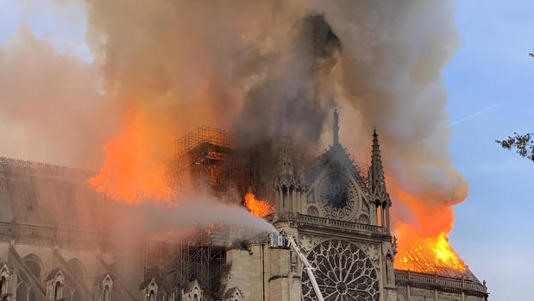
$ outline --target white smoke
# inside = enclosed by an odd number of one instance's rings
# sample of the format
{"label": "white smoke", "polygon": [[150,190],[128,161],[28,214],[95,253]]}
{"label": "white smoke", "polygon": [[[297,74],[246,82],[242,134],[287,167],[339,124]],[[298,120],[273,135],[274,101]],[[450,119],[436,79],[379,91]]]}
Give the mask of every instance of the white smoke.
{"label": "white smoke", "polygon": [[199,226],[207,226],[219,224],[241,228],[257,233],[264,232],[271,232],[276,231],[274,227],[264,219],[254,216],[242,206],[227,203],[208,195],[193,195],[189,196],[183,196],[174,203],[155,205],[143,205],[147,223],[148,231],[157,233]]}

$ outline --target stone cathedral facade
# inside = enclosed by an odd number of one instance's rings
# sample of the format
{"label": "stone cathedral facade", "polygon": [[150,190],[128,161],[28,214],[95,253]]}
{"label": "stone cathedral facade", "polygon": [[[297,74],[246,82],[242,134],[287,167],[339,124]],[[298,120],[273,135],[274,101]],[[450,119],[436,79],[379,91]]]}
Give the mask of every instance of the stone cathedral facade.
{"label": "stone cathedral facade", "polygon": [[[280,140],[279,155],[274,186],[277,211],[272,216],[272,222],[278,231],[284,231],[294,237],[312,265],[320,288],[325,300],[373,300],[380,301],[429,300],[463,301],[487,300],[486,288],[467,270],[465,278],[459,280],[441,276],[395,271],[393,262],[396,251],[396,242],[391,233],[390,224],[390,209],[392,204],[386,188],[377,132],[373,133],[370,167],[367,171],[361,170],[353,161],[339,142],[338,114],[334,112],[333,142],[328,150],[317,158],[313,166],[303,175],[297,172],[302,169],[295,165],[290,140]],[[251,251],[229,250],[227,258],[231,264],[229,286],[238,288],[242,295],[254,300],[318,300],[309,279],[295,253],[288,249],[271,249],[262,244],[251,246]]]}
{"label": "stone cathedral facade", "polygon": [[[373,147],[371,163],[367,177],[362,176],[363,171],[356,166],[340,143],[338,136],[337,111],[334,116],[333,145],[319,157],[306,175],[298,175],[290,140],[282,140],[279,147],[279,156],[274,186],[276,203],[276,211],[272,217],[272,223],[280,231],[284,231],[295,238],[315,270],[318,283],[326,300],[397,300],[393,262],[395,247],[390,231],[389,214],[391,203],[385,184],[377,134],[373,134]],[[317,300],[312,286],[296,254],[290,250],[273,250],[258,244],[252,255],[244,255],[238,251],[230,250],[228,258],[232,261],[231,286],[239,287],[245,296],[251,296],[253,300]],[[260,270],[254,265],[254,261],[261,262]],[[245,284],[247,279],[253,279],[250,285]]]}
{"label": "stone cathedral facade", "polygon": [[[156,252],[151,251],[151,242],[144,241],[125,246],[118,237],[109,233],[106,226],[114,220],[102,212],[122,210],[89,189],[86,183],[88,172],[39,163],[0,158],[0,300],[32,301],[37,300],[97,300],[101,301],[128,300],[166,301],[171,300],[292,301],[317,299],[302,263],[292,249],[271,248],[265,238],[233,244],[231,237],[222,235],[218,243],[214,242],[212,230],[210,244],[218,244],[218,253],[201,241],[194,242],[202,248],[191,251],[190,240],[185,253],[183,242],[167,242]],[[291,140],[282,137],[278,144],[276,172],[271,188],[276,211],[267,217],[276,229],[293,236],[314,268],[314,273],[325,300],[427,301],[487,301],[487,289],[468,269],[461,278],[394,270],[396,243],[390,228],[390,211],[392,204],[386,188],[377,132],[373,133],[369,170],[362,170],[351,159],[339,140],[338,115],[334,113],[333,144],[308,167],[297,166]],[[125,247],[133,256],[127,258],[117,253]],[[183,265],[186,258],[197,265]],[[178,277],[180,273],[188,277]]]}

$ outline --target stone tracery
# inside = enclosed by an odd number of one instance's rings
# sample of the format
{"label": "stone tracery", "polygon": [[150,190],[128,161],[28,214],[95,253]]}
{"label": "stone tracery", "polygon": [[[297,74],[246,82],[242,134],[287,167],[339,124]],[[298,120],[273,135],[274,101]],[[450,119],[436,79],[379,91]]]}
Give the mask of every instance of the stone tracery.
{"label": "stone tracery", "polygon": [[[328,240],[319,244],[309,253],[308,258],[311,264],[317,268],[314,272],[317,277],[318,284],[323,293],[324,300],[379,300],[379,288],[376,270],[367,255],[353,243],[339,240]],[[302,272],[302,296],[305,301],[317,299],[312,287],[312,285],[305,271]]]}
{"label": "stone tracery", "polygon": [[359,204],[359,196],[357,191],[348,177],[340,172],[335,173],[332,173],[326,176],[322,181],[319,188],[319,194],[324,212],[326,217],[338,219],[346,219],[357,211]]}

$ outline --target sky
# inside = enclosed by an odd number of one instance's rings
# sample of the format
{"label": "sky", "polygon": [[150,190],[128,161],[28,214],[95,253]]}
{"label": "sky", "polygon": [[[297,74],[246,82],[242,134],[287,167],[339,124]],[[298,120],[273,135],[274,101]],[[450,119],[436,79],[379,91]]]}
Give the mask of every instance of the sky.
{"label": "sky", "polygon": [[62,1],[61,6],[55,5],[50,5],[50,0],[0,0],[2,7],[0,10],[0,44],[4,42],[6,38],[13,36],[21,25],[29,27],[37,37],[45,39],[52,42],[57,52],[63,54],[73,54],[80,58],[86,62],[91,62],[92,58],[90,49],[85,42],[85,34],[87,27],[84,8],[78,1]]}
{"label": "sky", "polygon": [[490,1],[456,0],[456,18],[462,42],[460,47],[444,71],[446,82],[450,97],[448,107],[452,126],[452,137],[449,146],[456,167],[466,178],[470,184],[470,191],[467,200],[455,207],[456,222],[451,237],[451,242],[479,278],[487,281],[490,292],[490,300],[531,300],[531,295],[525,289],[534,283],[534,252],[534,220],[532,216],[534,209],[534,200],[532,189],[534,182],[534,163],[516,156],[513,152],[500,149],[493,140],[506,137],[516,131],[521,133],[534,132],[534,59],[527,54],[534,51],[534,4],[530,1]]}
{"label": "sky", "polygon": [[[489,300],[528,300],[531,296],[528,287],[534,283],[534,220],[532,216],[534,201],[532,190],[534,179],[534,163],[519,157],[512,152],[501,149],[493,140],[506,137],[514,132],[534,132],[534,58],[527,56],[530,51],[534,52],[534,2],[526,0],[496,1],[456,0],[456,19],[462,43],[454,56],[443,72],[449,94],[448,112],[451,120],[452,134],[449,149],[456,167],[471,184],[468,199],[455,207],[456,222],[450,237],[451,243],[481,281],[486,280],[491,294]],[[0,47],[22,25],[30,28],[37,37],[50,40],[57,52],[74,55],[86,62],[92,62],[91,52],[85,41],[86,24],[82,7],[67,1],[60,11],[45,0],[0,0],[3,8],[0,12]]]}

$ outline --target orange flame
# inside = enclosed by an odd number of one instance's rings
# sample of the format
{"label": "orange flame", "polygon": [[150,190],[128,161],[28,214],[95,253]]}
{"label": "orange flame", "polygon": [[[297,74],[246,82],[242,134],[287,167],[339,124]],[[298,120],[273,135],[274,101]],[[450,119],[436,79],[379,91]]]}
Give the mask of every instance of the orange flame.
{"label": "orange flame", "polygon": [[106,195],[111,199],[124,201],[130,204],[140,204],[145,198],[157,201],[168,200],[172,193],[168,185],[166,170],[164,163],[163,156],[158,150],[157,142],[154,141],[154,124],[147,115],[135,110],[130,110],[121,130],[112,137],[105,147],[105,159],[104,164],[97,175],[91,178],[89,182],[97,191]]}
{"label": "orange flame", "polygon": [[397,255],[395,261],[395,267],[399,269],[420,272],[436,272],[446,270],[451,270],[463,272],[466,268],[465,262],[459,258],[458,254],[453,249],[449,243],[446,233],[442,232],[438,237],[431,237],[425,238],[419,237],[407,244],[401,241],[398,243],[402,246]]}
{"label": "orange flame", "polygon": [[465,262],[461,260],[450,244],[448,238],[448,233],[452,230],[452,226],[454,221],[454,214],[451,206],[431,206],[421,198],[428,198],[428,196],[415,195],[408,193],[393,183],[392,187],[391,191],[399,202],[408,207],[414,215],[410,221],[403,220],[396,216],[392,216],[392,220],[398,240],[397,253],[395,257],[395,268],[403,270],[408,270],[416,272],[428,272],[451,271],[464,272],[466,268]]}
{"label": "orange flame", "polygon": [[264,217],[273,212],[274,211],[274,207],[269,202],[261,200],[257,200],[252,192],[248,192],[245,196],[245,205],[253,215],[260,217]]}

